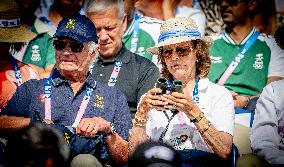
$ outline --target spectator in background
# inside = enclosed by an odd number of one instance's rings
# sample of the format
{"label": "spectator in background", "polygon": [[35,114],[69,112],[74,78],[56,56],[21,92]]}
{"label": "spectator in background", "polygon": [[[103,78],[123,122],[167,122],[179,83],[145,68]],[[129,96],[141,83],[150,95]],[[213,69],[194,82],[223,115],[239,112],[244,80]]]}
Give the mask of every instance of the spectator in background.
{"label": "spectator in background", "polygon": [[5,167],[66,167],[68,166],[67,162],[69,157],[69,149],[67,143],[64,139],[63,135],[54,129],[46,126],[46,125],[40,123],[36,123],[18,131],[14,133],[9,139],[7,144],[5,162]]}
{"label": "spectator in background", "polygon": [[250,48],[246,51],[244,57],[224,84],[224,86],[231,91],[235,101],[235,108],[245,108],[247,105],[250,99],[259,95],[266,84],[284,77],[284,51],[278,47],[273,37],[269,37],[265,34],[256,35],[257,33],[255,28],[253,25],[253,21],[254,15],[259,11],[256,11],[258,3],[256,0],[240,1],[235,1],[221,0],[220,3],[222,17],[227,27],[223,33],[216,37],[213,45],[211,49],[211,58],[212,64],[209,75],[210,80],[217,83],[228,66],[235,58],[235,56],[239,54],[249,39],[255,34],[257,38]]}
{"label": "spectator in background", "polygon": [[35,14],[36,9],[38,9],[40,4],[40,0],[32,1],[34,0],[18,0],[20,7],[21,15],[22,19],[21,19],[23,26],[27,27],[33,32],[37,34],[37,37],[31,41],[29,43],[25,52],[25,56],[23,58],[23,62],[31,65],[35,69],[36,69],[41,78],[43,78],[48,77],[54,66],[55,62],[54,50],[52,44],[52,40],[50,40],[51,36],[52,35],[48,34],[48,30],[40,28],[42,23],[38,18],[37,20]]}
{"label": "spectator in background", "polygon": [[205,15],[202,10],[198,9],[197,6],[199,5],[195,4],[194,5],[195,0],[163,0],[163,11],[165,20],[166,20],[173,17],[189,17],[193,19],[197,24],[199,31],[200,33],[201,31],[201,36],[204,36],[205,30],[206,19]]}
{"label": "spectator in background", "polygon": [[255,116],[250,139],[251,143],[251,147],[254,154],[250,154],[244,155],[239,158],[237,162],[237,167],[256,167],[273,166],[277,167],[284,166],[284,93],[283,89],[284,85],[284,79],[279,81],[273,82],[265,87],[257,103],[255,112]]}
{"label": "spectator in background", "polygon": [[16,90],[18,86],[30,79],[35,79],[39,78],[39,76],[34,68],[26,64],[22,63],[22,59],[28,42],[35,38],[36,34],[30,31],[26,28],[20,24],[20,11],[18,6],[15,1],[0,1],[0,20],[5,20],[8,22],[1,21],[0,26],[0,88],[0,111],[6,105],[7,101],[11,99]]}
{"label": "spectator in background", "polygon": [[[155,42],[151,35],[142,29],[141,28],[141,24],[146,23],[145,21],[147,21],[146,18],[138,14],[135,10],[134,4],[135,4],[134,0],[124,0],[125,10],[125,12],[127,16],[127,28],[123,36],[122,42],[124,43],[125,47],[131,51],[132,52],[140,55],[147,58],[155,63],[156,58],[155,58],[150,54],[146,51],[146,49],[155,45]],[[157,61],[156,64],[157,66]]]}
{"label": "spectator in background", "polygon": [[159,75],[158,68],[150,60],[133,53],[126,49],[122,42],[122,38],[127,25],[127,18],[125,15],[124,4],[123,0],[93,0],[88,4],[86,14],[93,22],[96,25],[99,39],[99,56],[93,65],[92,74],[97,80],[110,86],[116,86],[124,93],[127,98],[128,104],[132,112],[135,113],[140,97],[152,87],[153,87]]}
{"label": "spectator in background", "polygon": [[212,83],[207,77],[210,66],[209,50],[210,38],[201,37],[195,22],[189,18],[180,18],[176,17],[167,20],[162,24],[159,44],[154,47],[147,49],[152,53],[159,54],[159,58],[163,66],[162,72],[162,76],[169,80],[168,85],[175,80],[181,80],[183,89],[181,92],[174,92],[168,93],[158,87],[150,89],[140,102],[133,122],[133,126],[130,132],[129,146],[131,151],[138,144],[148,140],[161,141],[169,144],[181,152],[181,156],[185,157],[184,162],[194,166],[204,165],[221,166],[225,165],[227,159],[231,151],[234,119],[233,101],[230,93],[226,88]]}

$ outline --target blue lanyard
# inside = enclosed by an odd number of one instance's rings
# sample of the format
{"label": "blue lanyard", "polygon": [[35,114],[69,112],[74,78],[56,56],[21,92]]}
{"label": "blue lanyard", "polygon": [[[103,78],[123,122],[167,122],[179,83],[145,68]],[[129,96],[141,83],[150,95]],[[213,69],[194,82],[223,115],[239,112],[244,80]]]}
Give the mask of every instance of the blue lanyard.
{"label": "blue lanyard", "polygon": [[[86,89],[86,93],[81,104],[74,122],[72,126],[73,127],[77,127],[83,115],[84,114],[87,107],[87,105],[93,92],[93,88],[87,86]],[[47,78],[44,82],[44,86],[45,88],[44,92],[45,96],[45,119],[47,119],[51,120],[51,80],[52,80],[51,78]],[[96,86],[96,81],[95,84]]]}
{"label": "blue lanyard", "polygon": [[131,42],[131,46],[130,51],[134,53],[135,53],[137,49],[138,39],[139,26],[141,17],[139,14],[135,14],[134,26],[133,31],[133,36]]}
{"label": "blue lanyard", "polygon": [[199,104],[199,98],[198,89],[198,85],[200,78],[198,77],[197,76],[195,80],[196,82],[192,95],[193,93],[193,99],[196,104]]}
{"label": "blue lanyard", "polygon": [[13,69],[17,83],[17,84],[19,87],[22,83],[22,79],[21,74],[18,67],[17,62],[17,60],[13,57],[12,56],[11,63],[13,67]]}

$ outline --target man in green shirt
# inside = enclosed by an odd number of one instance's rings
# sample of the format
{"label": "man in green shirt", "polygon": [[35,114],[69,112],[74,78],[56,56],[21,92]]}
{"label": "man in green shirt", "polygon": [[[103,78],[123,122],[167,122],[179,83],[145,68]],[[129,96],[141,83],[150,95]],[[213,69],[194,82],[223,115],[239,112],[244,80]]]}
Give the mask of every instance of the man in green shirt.
{"label": "man in green shirt", "polygon": [[[284,78],[284,52],[276,43],[273,37],[264,34],[260,34],[250,48],[245,53],[243,58],[224,84],[224,86],[231,91],[235,101],[235,108],[245,108],[251,98],[257,96],[261,93],[263,88],[267,83]],[[221,14],[225,24],[226,24],[226,30],[214,38],[214,43],[211,49],[211,58],[212,64],[209,76],[210,80],[214,82],[218,82],[222,75],[229,65],[241,51],[244,46],[247,42],[252,37],[256,30],[253,26],[253,17],[256,12],[257,0],[233,0],[235,1],[220,0]]]}

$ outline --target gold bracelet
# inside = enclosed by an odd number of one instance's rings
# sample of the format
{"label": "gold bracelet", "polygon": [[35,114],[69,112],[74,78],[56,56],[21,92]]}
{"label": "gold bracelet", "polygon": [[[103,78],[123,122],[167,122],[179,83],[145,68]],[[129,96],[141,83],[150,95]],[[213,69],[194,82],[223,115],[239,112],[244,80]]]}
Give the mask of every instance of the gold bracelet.
{"label": "gold bracelet", "polygon": [[140,127],[145,127],[146,126],[146,122],[144,123],[140,122],[136,122],[134,119],[132,123],[133,123],[133,125]]}
{"label": "gold bracelet", "polygon": [[209,121],[204,125],[203,130],[200,130],[200,134],[202,135],[210,128],[211,124],[211,122]]}
{"label": "gold bracelet", "polygon": [[191,122],[196,123],[200,121],[204,116],[204,113],[203,112],[199,112],[201,113],[196,117],[192,119],[190,119]]}

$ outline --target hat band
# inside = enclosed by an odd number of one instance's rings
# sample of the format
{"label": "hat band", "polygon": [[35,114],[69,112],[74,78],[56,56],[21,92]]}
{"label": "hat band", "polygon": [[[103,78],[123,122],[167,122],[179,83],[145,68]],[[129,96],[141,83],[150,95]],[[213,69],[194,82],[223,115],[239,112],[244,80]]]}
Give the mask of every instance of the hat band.
{"label": "hat band", "polygon": [[0,28],[16,27],[20,26],[20,18],[17,19],[7,20],[0,19]]}
{"label": "hat band", "polygon": [[163,33],[159,36],[158,42],[161,42],[166,40],[170,38],[177,37],[189,37],[193,38],[198,39],[201,37],[201,33],[195,30],[175,30],[173,31],[167,31]]}

